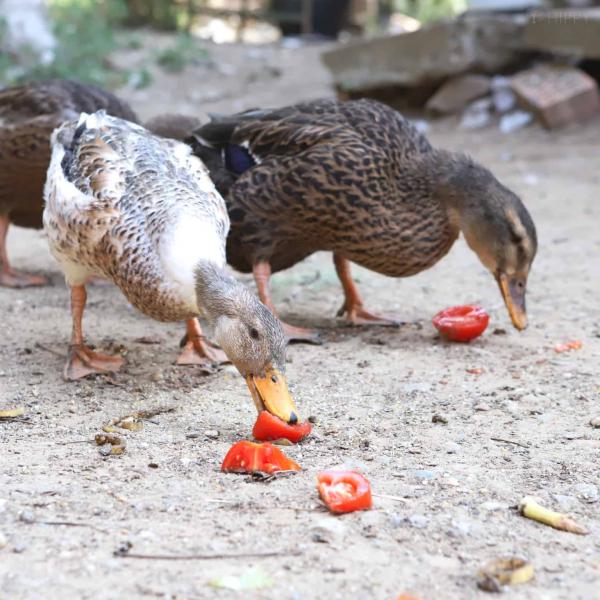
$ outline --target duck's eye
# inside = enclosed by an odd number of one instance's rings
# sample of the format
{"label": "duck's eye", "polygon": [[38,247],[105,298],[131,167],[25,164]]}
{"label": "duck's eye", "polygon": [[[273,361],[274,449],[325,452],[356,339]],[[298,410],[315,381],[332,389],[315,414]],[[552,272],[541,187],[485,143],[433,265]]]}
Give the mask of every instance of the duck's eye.
{"label": "duck's eye", "polygon": [[257,329],[255,328],[250,328],[250,331],[249,331],[251,338],[256,339],[256,340],[260,338],[259,333]]}
{"label": "duck's eye", "polygon": [[271,380],[273,383],[277,383],[278,380],[276,376],[274,375],[271,376]]}

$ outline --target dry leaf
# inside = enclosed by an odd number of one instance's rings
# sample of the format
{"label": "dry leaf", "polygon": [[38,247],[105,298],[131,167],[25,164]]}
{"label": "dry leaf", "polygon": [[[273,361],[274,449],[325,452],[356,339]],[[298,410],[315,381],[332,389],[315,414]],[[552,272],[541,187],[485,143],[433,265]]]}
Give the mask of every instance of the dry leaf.
{"label": "dry leaf", "polygon": [[533,578],[534,574],[533,566],[528,562],[523,559],[514,557],[493,560],[477,573],[477,584],[479,588],[485,591],[498,593],[502,591],[502,586],[509,585],[516,585],[528,582]]}

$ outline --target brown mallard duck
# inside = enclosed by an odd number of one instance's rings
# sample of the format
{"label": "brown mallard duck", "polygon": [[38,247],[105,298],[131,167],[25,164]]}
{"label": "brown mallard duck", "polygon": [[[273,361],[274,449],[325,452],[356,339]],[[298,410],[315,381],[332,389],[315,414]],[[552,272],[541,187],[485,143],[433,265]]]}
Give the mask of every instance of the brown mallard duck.
{"label": "brown mallard duck", "polygon": [[6,237],[10,222],[23,227],[42,228],[43,188],[50,159],[50,136],[53,130],[66,120],[76,118],[82,112],[93,112],[102,108],[113,115],[133,121],[137,120],[135,114],[126,104],[111,94],[93,86],[65,80],[50,80],[41,82],[32,82],[0,91],[0,285],[10,287],[22,287],[42,285],[47,282],[44,277],[17,272],[10,267],[6,246]]}
{"label": "brown mallard duck", "polygon": [[[318,250],[332,251],[336,269],[346,297],[340,312],[352,324],[385,323],[390,321],[367,310],[351,277],[350,260],[387,276],[406,277],[426,270],[446,255],[461,232],[470,246],[497,281],[514,327],[520,330],[527,326],[525,296],[528,274],[537,249],[536,229],[529,213],[518,196],[499,182],[490,171],[463,154],[435,149],[411,123],[389,107],[371,100],[348,101],[324,100],[273,110],[253,110],[227,117],[218,117],[193,132],[188,141],[210,170],[211,177],[226,200],[232,227],[227,241],[227,261],[241,272],[253,272],[261,300],[274,311],[269,291],[270,273],[286,269]],[[314,333],[286,325],[288,337],[315,340]]]}
{"label": "brown mallard duck", "polygon": [[210,352],[194,319],[201,314],[213,325],[216,340],[246,381],[258,410],[267,410],[288,422],[297,422],[298,414],[287,388],[285,376],[285,339],[281,323],[257,298],[225,270],[225,240],[229,226],[225,203],[215,188],[205,167],[187,145],[155,136],[142,127],[99,111],[90,115],[83,113],[78,121],[64,123],[52,136],[52,154],[45,191],[44,225],[51,251],[61,265],[70,288],[73,323],[72,338],[64,374],[67,379],[76,379],[91,373],[118,371],[123,359],[94,352],[83,342],[82,317],[86,302],[86,282],[90,276],[100,275],[116,283],[131,304],[150,317],[162,321],[187,321],[189,334],[199,352]]}

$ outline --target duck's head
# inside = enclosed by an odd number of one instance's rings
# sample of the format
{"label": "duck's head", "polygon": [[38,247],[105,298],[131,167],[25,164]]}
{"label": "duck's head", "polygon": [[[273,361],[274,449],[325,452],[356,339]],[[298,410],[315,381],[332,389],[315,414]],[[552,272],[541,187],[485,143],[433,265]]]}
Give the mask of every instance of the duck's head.
{"label": "duck's head", "polygon": [[300,421],[300,416],[288,389],[285,374],[285,354],[286,342],[281,323],[266,306],[244,288],[237,294],[234,302],[229,303],[228,310],[217,317],[214,323],[215,338],[235,366],[245,379],[258,411],[266,410],[288,423],[295,424]]}
{"label": "duck's head", "polygon": [[456,209],[455,216],[469,246],[477,255],[486,268],[492,273],[498,284],[513,324],[519,330],[523,330],[527,325],[527,318],[525,297],[527,282],[531,266],[537,252],[537,239],[536,228],[530,215],[520,198],[502,184],[486,169],[466,157],[462,157],[458,161],[459,167],[454,173],[452,184],[448,189],[453,197],[450,205]]}

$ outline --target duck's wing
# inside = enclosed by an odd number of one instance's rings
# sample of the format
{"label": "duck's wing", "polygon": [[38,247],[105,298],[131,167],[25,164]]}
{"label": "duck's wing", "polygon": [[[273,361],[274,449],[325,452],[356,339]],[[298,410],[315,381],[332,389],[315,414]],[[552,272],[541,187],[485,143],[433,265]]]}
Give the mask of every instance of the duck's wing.
{"label": "duck's wing", "polygon": [[[44,221],[49,237],[55,248],[70,247],[76,261],[87,261],[102,272],[112,274],[113,279],[128,270],[138,270],[144,260],[155,277],[160,272],[159,261],[170,262],[171,255],[187,244],[189,252],[181,252],[190,263],[214,254],[216,261],[224,262],[224,244],[229,224],[223,200],[216,191],[204,166],[185,144],[156,137],[141,127],[129,122],[111,117],[101,111],[90,115],[82,115],[78,123],[66,123],[53,134],[53,152],[45,191],[46,203]],[[194,225],[203,225],[203,230],[193,233]]]}

